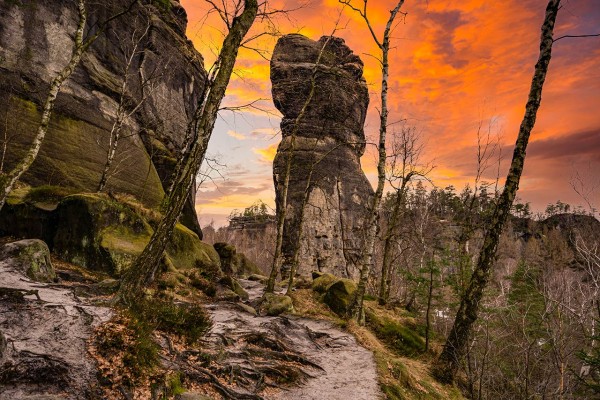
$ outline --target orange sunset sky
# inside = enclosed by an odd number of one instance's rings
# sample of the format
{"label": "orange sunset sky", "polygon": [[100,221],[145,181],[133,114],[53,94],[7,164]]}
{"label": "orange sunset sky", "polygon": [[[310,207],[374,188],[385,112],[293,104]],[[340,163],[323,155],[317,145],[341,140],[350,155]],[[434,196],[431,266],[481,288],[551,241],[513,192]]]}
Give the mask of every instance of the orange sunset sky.
{"label": "orange sunset sky", "polygon": [[[501,184],[504,179],[526,102],[534,66],[538,55],[540,28],[546,4],[543,0],[468,1],[406,1],[402,9],[409,14],[396,26],[391,54],[390,103],[391,120],[404,120],[419,131],[426,146],[425,160],[433,160],[437,167],[431,176],[436,186],[453,185],[460,190],[467,183],[473,183],[476,170],[477,128],[480,124],[500,140],[502,152]],[[600,208],[600,37],[569,39],[556,41],[536,125],[532,134],[519,194],[521,201],[530,202],[535,210],[543,210],[547,204],[560,200],[575,204],[584,203],[569,184],[576,173],[581,177],[592,201]],[[261,110],[248,110],[240,113],[222,112],[212,137],[209,154],[224,164],[214,183],[205,182],[197,197],[197,208],[203,225],[212,222],[222,226],[232,209],[241,209],[260,199],[273,206],[274,200],[271,164],[278,142],[279,115],[270,102],[269,58],[277,37],[263,36],[251,45],[264,51],[262,55],[247,49],[240,50],[236,72],[227,91],[225,105],[242,105],[258,99]],[[279,33],[301,33],[313,39],[331,34],[338,20],[335,36],[341,37],[365,61],[365,76],[371,90],[371,102],[365,130],[369,141],[374,142],[377,131],[377,108],[380,77],[376,62],[364,54],[375,53],[375,47],[363,22],[349,10],[342,11],[338,0],[288,1],[271,1],[272,9],[298,9],[275,21]],[[203,55],[209,68],[223,28],[214,14],[207,16],[205,0],[180,0],[188,13],[188,36]],[[600,0],[565,0],[557,21],[555,36],[600,33]],[[370,0],[369,15],[377,32],[381,32],[395,1]],[[368,151],[362,159],[363,168],[373,182],[376,174],[374,151]],[[272,27],[257,22],[252,32],[272,31]],[[496,166],[486,170],[486,180],[496,179]]]}

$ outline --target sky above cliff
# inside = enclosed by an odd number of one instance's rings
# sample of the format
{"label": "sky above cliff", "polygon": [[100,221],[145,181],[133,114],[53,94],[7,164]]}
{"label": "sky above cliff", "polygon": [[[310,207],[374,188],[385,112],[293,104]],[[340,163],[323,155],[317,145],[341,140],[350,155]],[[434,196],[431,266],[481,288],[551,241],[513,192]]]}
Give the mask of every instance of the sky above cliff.
{"label": "sky above cliff", "polygon": [[[430,177],[439,188],[453,185],[459,190],[467,183],[473,184],[477,158],[477,130],[488,133],[501,147],[500,182],[504,180],[524,110],[534,66],[538,55],[540,28],[546,4],[544,0],[470,1],[407,1],[402,9],[408,13],[394,29],[390,73],[390,113],[392,121],[405,120],[405,125],[417,128],[427,149],[423,157],[437,166]],[[569,183],[580,178],[593,201],[600,205],[600,38],[566,38],[556,42],[536,125],[533,132],[518,196],[539,211],[556,201],[583,203]],[[209,157],[218,160],[220,173],[213,172],[214,183],[207,179],[198,194],[197,207],[203,225],[213,220],[218,225],[224,224],[232,209],[241,209],[260,199],[273,206],[274,198],[271,163],[280,139],[278,132],[280,117],[270,101],[269,58],[277,37],[261,36],[251,44],[261,53],[248,49],[240,50],[236,72],[228,88],[225,106],[236,106],[255,102],[256,108],[221,112],[209,149]],[[275,26],[280,33],[301,33],[313,39],[336,32],[365,61],[365,76],[371,92],[371,105],[365,128],[368,141],[375,142],[378,127],[377,114],[380,78],[376,62],[366,54],[376,54],[376,49],[363,22],[349,10],[342,11],[337,0],[314,0],[307,3],[296,1],[272,1],[272,8],[298,9],[276,19]],[[215,13],[206,16],[205,0],[181,0],[189,15],[188,35],[205,59],[208,68],[220,41],[222,28]],[[555,36],[600,33],[600,2],[596,0],[564,1],[555,30]],[[394,1],[371,0],[369,15],[376,32],[382,32]],[[374,146],[370,146],[362,160],[363,168],[373,182],[376,175]],[[491,182],[496,179],[498,169],[494,161],[483,177]],[[273,27],[257,23],[253,32],[273,31]]]}

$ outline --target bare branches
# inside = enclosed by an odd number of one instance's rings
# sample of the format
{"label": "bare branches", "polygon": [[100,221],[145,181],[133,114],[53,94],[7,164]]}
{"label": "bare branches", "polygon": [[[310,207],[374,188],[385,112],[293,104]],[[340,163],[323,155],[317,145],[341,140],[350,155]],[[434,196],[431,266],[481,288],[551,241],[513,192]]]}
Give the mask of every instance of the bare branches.
{"label": "bare branches", "polygon": [[378,151],[378,162],[377,166],[378,176],[377,187],[370,203],[366,225],[367,229],[364,246],[360,263],[360,276],[356,294],[348,311],[348,315],[360,322],[364,319],[363,302],[370,268],[372,267],[374,250],[377,233],[377,221],[379,216],[386,178],[386,140],[388,124],[388,92],[390,36],[397,16],[405,0],[399,0],[391,11],[381,39],[376,34],[368,17],[367,10],[368,0],[363,0],[362,7],[354,6],[351,0],[338,0],[343,7],[347,7],[359,14],[365,23],[375,43],[381,51],[381,102]]}
{"label": "bare branches", "polygon": [[577,38],[596,37],[600,37],[600,33],[596,34],[592,34],[574,35],[564,35],[557,38],[552,41],[555,42],[556,42],[562,39],[569,38]]}

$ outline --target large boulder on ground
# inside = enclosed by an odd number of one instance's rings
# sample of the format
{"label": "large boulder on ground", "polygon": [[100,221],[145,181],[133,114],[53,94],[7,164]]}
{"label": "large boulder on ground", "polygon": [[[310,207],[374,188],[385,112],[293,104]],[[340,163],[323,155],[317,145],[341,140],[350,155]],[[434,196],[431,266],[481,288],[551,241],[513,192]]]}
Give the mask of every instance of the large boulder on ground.
{"label": "large boulder on ground", "polygon": [[[282,212],[288,157],[293,144],[293,158],[286,197],[282,273],[286,275],[292,265],[296,248],[300,248],[298,274],[308,276],[313,269],[345,277],[357,277],[359,269],[356,263],[363,247],[366,212],[373,189],[361,167],[360,159],[364,152],[366,142],[363,127],[369,100],[368,90],[363,74],[363,62],[340,38],[325,36],[316,41],[298,34],[282,36],[278,41],[271,59],[271,73],[273,103],[283,115],[281,126],[282,136],[273,165],[277,213]],[[306,187],[310,188],[307,203],[304,201]],[[300,238],[300,224],[304,224]],[[302,204],[309,204],[303,211]]]}
{"label": "large boulder on ground", "polygon": [[[78,194],[66,197],[58,206],[56,213],[57,226],[54,238],[54,252],[62,259],[87,268],[106,272],[114,276],[118,276],[127,269],[148,243],[153,232],[151,224],[130,206],[118,202],[104,195],[92,194]],[[198,267],[209,278],[221,276],[219,257],[213,247],[201,241],[196,234],[181,224],[177,224],[167,246],[165,262],[179,271]]]}
{"label": "large boulder on ground", "polygon": [[261,314],[271,316],[276,316],[286,312],[289,313],[294,312],[293,304],[292,299],[288,296],[277,294],[270,293],[266,293],[260,304],[259,310]]}
{"label": "large boulder on ground", "polygon": [[238,295],[241,299],[245,301],[249,299],[249,295],[247,291],[242,287],[238,280],[229,275],[222,278],[219,282],[222,286],[223,285]]}
{"label": "large boulder on ground", "polygon": [[47,245],[43,241],[36,239],[27,239],[6,244],[0,249],[0,259],[6,262],[11,266],[22,272],[28,277],[33,280],[43,282],[48,282],[52,281],[57,277],[51,262],[50,253]]}
{"label": "large boulder on ground", "polygon": [[315,279],[313,280],[312,287],[313,290],[319,293],[325,293],[325,292],[331,284],[338,280],[339,278],[331,274],[325,273],[326,274],[322,274]]}
{"label": "large boulder on ground", "polygon": [[245,276],[255,274],[261,274],[261,270],[250,260],[242,253],[239,253],[234,245],[223,242],[218,242],[213,245],[219,255],[221,263],[221,268],[224,273],[239,276]]}
{"label": "large boulder on ground", "polygon": [[339,279],[328,287],[323,298],[323,300],[329,307],[332,311],[341,316],[346,315],[357,289],[356,283],[349,279]]}

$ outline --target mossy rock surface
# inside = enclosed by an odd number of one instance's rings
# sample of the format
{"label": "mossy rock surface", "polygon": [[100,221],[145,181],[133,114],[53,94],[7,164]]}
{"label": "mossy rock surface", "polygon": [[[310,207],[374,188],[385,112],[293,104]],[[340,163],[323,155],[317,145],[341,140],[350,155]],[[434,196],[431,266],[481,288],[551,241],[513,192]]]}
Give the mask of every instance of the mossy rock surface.
{"label": "mossy rock surface", "polygon": [[341,316],[346,315],[357,289],[356,283],[349,279],[340,279],[329,285],[322,300],[329,306],[332,311]]}
{"label": "mossy rock surface", "polygon": [[263,275],[257,274],[250,274],[247,279],[250,281],[253,281],[263,283],[261,284],[266,284],[268,280],[268,277]]}
{"label": "mossy rock surface", "polygon": [[65,260],[92,270],[99,270],[114,275],[120,275],[143,249],[150,238],[152,231],[150,225],[141,217],[131,209],[103,195],[95,194],[77,194],[65,198],[57,207],[57,228],[54,238],[54,252],[60,257]]}
{"label": "mossy rock surface", "polygon": [[283,313],[289,313],[294,312],[293,304],[292,299],[288,296],[270,293],[266,293],[264,297],[262,302],[260,305],[260,313],[265,314],[269,316],[277,316]]}
{"label": "mossy rock surface", "polygon": [[312,289],[319,293],[325,293],[329,286],[338,280],[340,278],[328,273],[324,273],[326,274],[322,274],[313,280]]}
{"label": "mossy rock surface", "polygon": [[[152,226],[131,207],[118,202],[104,195],[98,194],[77,194],[67,197],[59,203],[56,213],[57,226],[53,241],[55,254],[65,260],[92,270],[102,271],[118,277],[135,259],[143,250],[149,241],[153,232]],[[208,278],[220,277],[220,260],[213,247],[200,241],[196,234],[181,224],[177,224],[166,249],[165,262],[170,269],[179,270],[199,269]]]}
{"label": "mossy rock surface", "polygon": [[174,267],[178,270],[187,270],[196,268],[201,270],[205,276],[211,279],[217,279],[221,277],[221,262],[218,254],[213,246],[201,241],[195,233],[183,225],[178,223],[175,228],[170,241],[166,249],[167,256]]}
{"label": "mossy rock surface", "polygon": [[230,289],[235,293],[243,300],[245,301],[249,299],[249,295],[245,289],[241,285],[238,280],[230,276],[225,276],[218,282],[221,284]]}
{"label": "mossy rock surface", "polygon": [[238,260],[237,264],[238,266],[237,275],[239,276],[258,275],[262,274],[262,270],[254,263],[243,253],[238,253],[237,256]]}
{"label": "mossy rock surface", "polygon": [[397,321],[392,320],[388,318],[378,316],[371,310],[367,308],[365,314],[367,324],[379,339],[386,343],[396,354],[403,356],[414,357],[424,352],[425,343],[423,337],[416,331],[415,327],[407,324],[403,324]]}
{"label": "mossy rock surface", "polygon": [[315,280],[320,277],[326,274],[320,271],[315,270],[311,272],[312,279]]}
{"label": "mossy rock surface", "polygon": [[5,261],[11,266],[23,272],[28,277],[33,280],[41,282],[50,282],[57,278],[50,258],[50,252],[47,245],[43,241],[36,239],[28,239],[6,244],[0,249],[0,259]]}
{"label": "mossy rock surface", "polygon": [[231,244],[223,242],[218,242],[213,245],[221,260],[221,268],[224,273],[237,276],[245,276],[253,274],[261,274],[262,272],[258,266],[257,266],[242,253],[237,252],[236,247]]}

